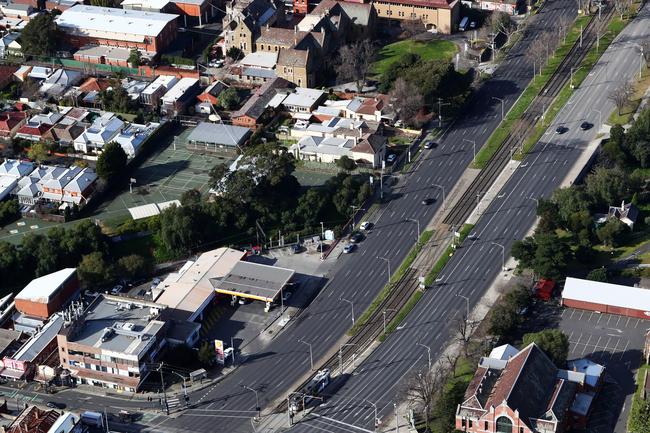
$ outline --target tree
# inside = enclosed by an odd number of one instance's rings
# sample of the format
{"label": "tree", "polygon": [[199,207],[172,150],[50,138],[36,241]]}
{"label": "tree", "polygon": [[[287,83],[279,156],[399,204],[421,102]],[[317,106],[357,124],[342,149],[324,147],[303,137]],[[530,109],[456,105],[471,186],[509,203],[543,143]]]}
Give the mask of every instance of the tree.
{"label": "tree", "polygon": [[200,239],[200,227],[197,220],[198,214],[190,208],[183,207],[171,206],[160,213],[159,218],[159,222],[160,226],[158,231],[163,248],[175,257],[188,254]]}
{"label": "tree", "polygon": [[511,254],[518,262],[519,268],[524,269],[528,269],[532,268],[534,262],[536,245],[532,237],[527,237],[522,240],[514,242],[511,248]]}
{"label": "tree", "polygon": [[421,19],[409,19],[401,21],[401,27],[407,37],[412,37],[426,31],[426,28]]}
{"label": "tree", "polygon": [[626,227],[619,219],[615,218],[610,218],[607,222],[596,230],[596,235],[601,242],[606,246],[615,247],[620,239],[622,235],[625,231]]}
{"label": "tree", "polygon": [[3,226],[11,222],[19,217],[19,205],[17,199],[13,198],[14,199],[7,200],[0,203],[0,226]]}
{"label": "tree", "polygon": [[508,13],[499,11],[493,11],[490,17],[489,21],[488,26],[492,31],[495,34],[501,33],[505,35],[508,40],[509,40],[512,34],[517,31],[517,25],[512,21],[511,17]]}
{"label": "tree", "polygon": [[243,58],[244,57],[244,53],[243,52],[240,48],[236,47],[233,46],[227,50],[226,55],[229,58],[233,61],[237,61]]}
{"label": "tree", "polygon": [[216,358],[215,349],[210,343],[206,341],[200,346],[197,357],[200,363],[207,367],[211,367],[214,363]]}
{"label": "tree", "polygon": [[32,144],[27,153],[29,159],[36,161],[37,163],[41,163],[48,159],[51,146],[44,142],[37,142]]}
{"label": "tree", "polygon": [[193,206],[198,206],[201,202],[202,197],[200,191],[196,189],[189,189],[191,190],[184,191],[180,199],[181,205],[190,207]]}
{"label": "tree", "polygon": [[597,167],[593,172],[589,174],[585,180],[585,191],[599,207],[605,207],[619,202],[621,198],[627,196],[628,186],[628,180],[625,172],[618,168],[610,169],[603,167]]}
{"label": "tree", "polygon": [[60,33],[55,22],[55,15],[51,13],[43,12],[30,19],[20,35],[21,50],[26,57],[33,56],[49,56],[55,54],[60,37]]}
{"label": "tree", "polygon": [[361,93],[375,53],[375,48],[372,42],[367,38],[362,40],[342,47],[339,51],[339,63],[336,68],[337,74],[339,80],[351,80],[355,82],[357,88],[357,92]]}
{"label": "tree", "polygon": [[226,89],[219,94],[218,101],[218,105],[222,108],[226,110],[231,110],[235,108],[240,102],[240,98],[236,89],[232,87]]}
{"label": "tree", "polygon": [[558,18],[557,23],[558,37],[562,38],[564,44],[566,42],[566,38],[570,27],[574,20],[568,15],[562,15]]}
{"label": "tree", "polygon": [[130,52],[127,62],[134,68],[141,66],[142,62],[142,55],[140,51],[136,48],[132,48]]}
{"label": "tree", "polygon": [[566,363],[569,349],[569,340],[566,334],[559,330],[555,329],[548,329],[535,333],[529,333],[524,335],[523,340],[523,345],[526,346],[534,342],[539,348],[545,352],[558,368],[563,368]]}
{"label": "tree", "polygon": [[349,172],[357,168],[357,165],[354,160],[350,158],[346,155],[344,155],[336,161],[336,165],[340,168],[348,172]]}
{"label": "tree", "polygon": [[621,115],[621,111],[629,102],[630,98],[634,92],[634,88],[631,83],[625,82],[620,85],[614,89],[609,93],[608,98],[613,101],[618,110],[618,114]]}
{"label": "tree", "polygon": [[564,273],[570,257],[570,248],[567,247],[566,243],[559,239],[559,237],[553,233],[549,234],[541,233],[535,235],[536,250],[533,270],[542,277],[556,280],[560,279]]}
{"label": "tree", "polygon": [[608,274],[606,268],[602,267],[600,268],[594,269],[589,272],[586,277],[587,280],[595,281],[600,282],[608,282]]}
{"label": "tree", "polygon": [[389,95],[397,114],[397,117],[410,125],[414,120],[415,116],[420,108],[424,105],[424,101],[422,95],[415,86],[405,80],[404,78],[400,77],[395,82],[392,90]]}
{"label": "tree", "polygon": [[79,277],[87,286],[104,286],[112,280],[113,274],[110,264],[106,260],[101,252],[92,252],[92,253],[82,256],[81,261],[78,266],[77,269]]}
{"label": "tree", "polygon": [[229,167],[225,164],[219,163],[212,168],[209,172],[209,179],[208,183],[211,188],[215,189],[219,189],[223,180],[226,178],[229,173]]}
{"label": "tree", "polygon": [[128,278],[140,278],[149,274],[152,269],[152,265],[151,261],[142,256],[136,254],[132,254],[119,258],[117,264],[120,274]]}
{"label": "tree", "polygon": [[444,387],[446,378],[448,374],[447,369],[442,368],[428,369],[412,376],[407,380],[404,391],[405,397],[410,406],[425,416],[425,418],[428,426],[429,417],[435,401],[439,398]]}
{"label": "tree", "polygon": [[112,181],[124,175],[127,162],[127,155],[118,142],[109,142],[104,148],[97,161],[96,168],[97,175],[101,178],[107,181]]}
{"label": "tree", "polygon": [[535,75],[537,71],[541,74],[542,66],[547,52],[547,48],[544,43],[540,34],[540,37],[536,38],[530,45],[529,49],[526,53],[526,57],[532,62],[534,75]]}
{"label": "tree", "polygon": [[110,87],[100,92],[99,97],[102,107],[106,110],[121,113],[130,113],[134,111],[134,104],[127,92],[123,87],[119,79],[115,78],[110,81]]}
{"label": "tree", "polygon": [[514,330],[519,322],[519,317],[514,309],[508,306],[503,303],[499,303],[493,307],[490,313],[489,327],[488,330],[491,335],[500,337],[509,336]]}
{"label": "tree", "polygon": [[623,20],[625,14],[627,14],[630,10],[632,4],[632,0],[614,0],[614,7],[617,12],[620,16],[620,19]]}

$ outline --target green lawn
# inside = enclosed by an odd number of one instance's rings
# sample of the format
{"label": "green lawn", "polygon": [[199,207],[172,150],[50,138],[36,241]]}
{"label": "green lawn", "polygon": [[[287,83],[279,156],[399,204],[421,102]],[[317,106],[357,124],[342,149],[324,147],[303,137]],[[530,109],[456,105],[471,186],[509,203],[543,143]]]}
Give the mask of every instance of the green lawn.
{"label": "green lawn", "polygon": [[378,54],[378,60],[372,65],[371,71],[377,74],[383,74],[391,64],[397,61],[403,54],[412,53],[416,54],[427,60],[450,60],[457,51],[457,47],[453,42],[445,40],[435,40],[423,42],[411,40],[400,41],[386,46],[381,49]]}
{"label": "green lawn", "polygon": [[631,121],[634,114],[638,108],[646,91],[650,86],[650,72],[647,67],[643,69],[641,80],[639,80],[637,75],[636,81],[633,82],[634,88],[634,93],[629,102],[620,112],[616,109],[612,112],[609,118],[608,123],[612,125],[615,124],[625,125]]}

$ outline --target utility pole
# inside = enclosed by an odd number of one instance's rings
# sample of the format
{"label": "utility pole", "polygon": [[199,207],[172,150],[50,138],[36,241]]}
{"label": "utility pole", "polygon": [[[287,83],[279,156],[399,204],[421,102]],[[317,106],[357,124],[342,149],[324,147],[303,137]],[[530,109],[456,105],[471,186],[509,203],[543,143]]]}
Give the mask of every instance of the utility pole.
{"label": "utility pole", "polygon": [[406,221],[415,222],[417,225],[417,229],[416,244],[420,243],[419,242],[420,234],[420,224],[419,220],[410,218],[407,218]]}
{"label": "utility pole", "polygon": [[158,370],[160,374],[161,381],[161,385],[163,396],[163,404],[167,415],[169,415],[169,407],[167,401],[166,392],[165,388],[163,371],[162,370],[164,363],[161,362],[159,366]]}
{"label": "utility pole", "polygon": [[259,398],[258,391],[250,387],[245,385],[240,385],[243,387],[242,388],[246,389],[255,393],[256,401],[257,420],[259,420],[261,416],[261,408],[259,404]]}
{"label": "utility pole", "polygon": [[442,106],[451,105],[451,103],[442,103],[442,98],[438,98],[438,112],[439,128],[442,128]]}
{"label": "utility pole", "polygon": [[385,309],[382,311],[383,317],[383,333],[386,334],[386,312],[388,311],[397,312],[397,310],[396,309],[392,309],[388,308],[390,309]]}
{"label": "utility pole", "polygon": [[[321,228],[321,233],[320,252],[320,256],[321,262],[323,259],[323,251],[324,233],[324,225],[322,221],[320,222]],[[353,222],[354,224],[354,219]]]}
{"label": "utility pole", "polygon": [[580,36],[579,47],[582,48],[583,42],[583,25],[581,25],[580,28]]}
{"label": "utility pole", "polygon": [[376,404],[367,400],[366,401],[374,407],[374,425],[375,429],[379,426],[378,409]]}
{"label": "utility pole", "polygon": [[395,432],[398,433],[399,433],[399,423],[398,412],[397,403],[393,403],[395,415]]}

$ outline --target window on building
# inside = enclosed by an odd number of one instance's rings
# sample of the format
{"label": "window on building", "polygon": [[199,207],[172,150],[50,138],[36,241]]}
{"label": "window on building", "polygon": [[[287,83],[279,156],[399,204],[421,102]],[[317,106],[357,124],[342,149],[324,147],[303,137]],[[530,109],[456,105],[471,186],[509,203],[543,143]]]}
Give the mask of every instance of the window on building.
{"label": "window on building", "polygon": [[66,352],[66,349],[63,347],[61,347],[61,352],[65,352],[64,353]]}
{"label": "window on building", "polygon": [[513,428],[512,422],[510,419],[504,416],[502,416],[496,419],[496,432],[499,433],[512,433],[512,426]]}
{"label": "window on building", "polygon": [[484,421],[484,430],[486,430],[487,432],[488,428],[488,421]]}
{"label": "window on building", "polygon": [[473,424],[472,420],[470,418],[468,421],[468,427],[471,428],[472,428]]}
{"label": "window on building", "polygon": [[519,427],[519,433],[524,433],[524,427]]}

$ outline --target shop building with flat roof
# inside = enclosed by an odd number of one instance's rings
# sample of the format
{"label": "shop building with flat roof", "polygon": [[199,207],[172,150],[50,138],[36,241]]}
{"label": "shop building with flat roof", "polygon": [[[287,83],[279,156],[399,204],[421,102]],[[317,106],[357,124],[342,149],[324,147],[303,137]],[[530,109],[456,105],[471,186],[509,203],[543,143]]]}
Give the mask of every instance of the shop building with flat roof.
{"label": "shop building with flat roof", "polygon": [[57,337],[61,367],[69,370],[74,381],[78,383],[132,392],[136,392],[150,372],[149,365],[156,360],[165,344],[166,323],[158,318],[166,306],[151,302],[100,294],[94,300],[84,311],[69,312],[64,325]]}

